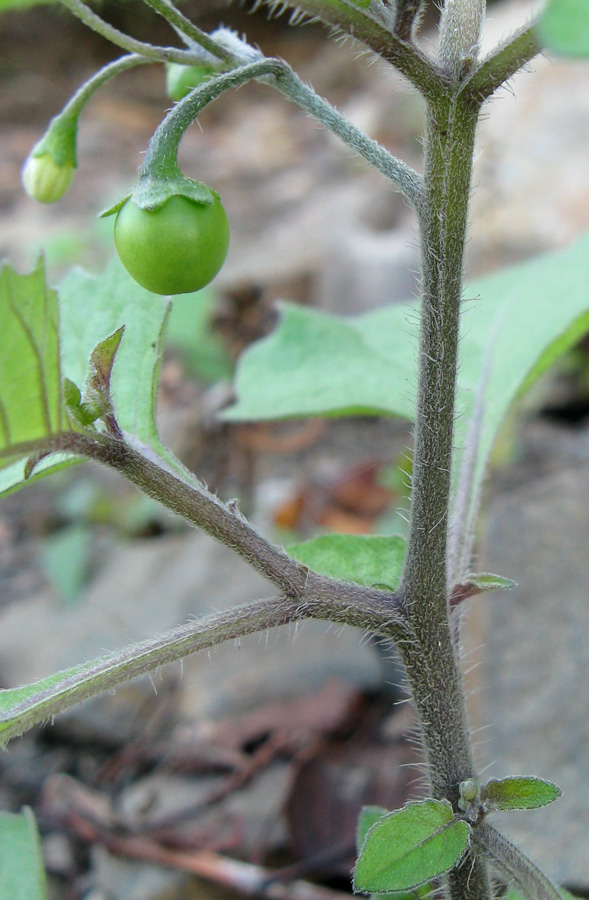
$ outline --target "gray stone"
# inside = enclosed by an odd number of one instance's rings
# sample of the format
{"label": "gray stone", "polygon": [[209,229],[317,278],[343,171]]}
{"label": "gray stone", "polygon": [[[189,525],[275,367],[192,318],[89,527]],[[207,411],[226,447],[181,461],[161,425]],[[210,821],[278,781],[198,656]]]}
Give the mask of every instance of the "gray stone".
{"label": "gray stone", "polygon": [[[589,206],[586,201],[589,179],[586,148],[589,137],[589,92],[576,87],[587,82],[585,61],[541,54],[511,79],[508,86],[498,91],[487,107],[478,130],[471,210],[472,228],[467,249],[468,269],[474,273],[486,272],[541,251],[566,245],[589,226]],[[483,52],[487,52],[524,24],[543,4],[537,0],[505,0],[490,6],[484,31]]]}
{"label": "gray stone", "polygon": [[389,303],[415,298],[418,288],[418,275],[420,268],[420,257],[415,235],[409,227],[390,230],[376,230],[361,222],[356,222],[352,225],[342,229],[338,243],[327,255],[319,277],[317,289],[318,304],[330,312],[340,314],[361,313]]}
{"label": "gray stone", "polygon": [[589,605],[587,601],[589,580],[589,467],[583,464],[531,481],[492,501],[486,517],[484,568],[514,578],[520,586],[512,593],[489,596],[481,610],[485,618],[483,688],[478,701],[481,720],[493,725],[484,735],[491,738],[484,750],[486,761],[496,760],[487,771],[487,776],[536,775],[556,782],[564,791],[563,799],[542,810],[498,816],[499,827],[514,838],[558,883],[589,887],[589,858],[586,852],[589,817],[589,681]]}

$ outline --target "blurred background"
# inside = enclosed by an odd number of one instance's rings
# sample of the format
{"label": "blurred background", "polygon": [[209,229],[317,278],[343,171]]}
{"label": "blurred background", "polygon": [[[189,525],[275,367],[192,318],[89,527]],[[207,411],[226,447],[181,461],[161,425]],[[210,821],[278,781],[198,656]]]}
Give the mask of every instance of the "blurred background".
{"label": "blurred background", "polygon": [[[228,855],[269,870],[257,896],[294,897],[288,879],[306,879],[311,900],[336,900],[349,891],[357,811],[370,802],[392,808],[419,794],[421,768],[398,666],[392,653],[356,632],[307,623],[303,628],[257,636],[167,668],[83,706],[13,743],[0,760],[0,808],[34,807],[40,825],[52,900],[176,900],[243,896],[248,886],[225,862]],[[162,437],[184,462],[225,498],[236,496],[262,528],[286,544],[330,530],[357,534],[403,532],[412,439],[407,423],[373,418],[230,426],[215,417],[231,398],[231,371],[243,350],[275,326],[277,300],[287,299],[345,316],[415,296],[419,265],[415,219],[401,197],[312,120],[265,86],[251,84],[223,97],[204,112],[182,140],[182,170],[220,192],[233,229],[228,263],[209,290],[174,302],[163,365],[158,412]],[[588,554],[589,516],[589,346],[576,347],[505,425],[495,450],[475,569],[516,578],[518,590],[472,602],[466,636],[470,711],[480,764],[490,775],[533,774],[550,778],[566,791],[561,803],[505,825],[558,881],[589,897],[589,863],[584,852],[589,826]],[[170,628],[187,619],[268,594],[268,586],[239,560],[105,471],[85,463],[0,502],[0,687],[14,686]],[[113,255],[112,220],[95,218],[132,184],[150,136],[170,106],[161,65],[132,70],[100,90],[80,117],[78,172],[69,193],[53,207],[34,203],[20,188],[20,167],[33,145],[79,84],[120,53],[61,9],[43,6],[0,15],[0,255],[25,272],[43,251],[53,284],[74,264],[99,273]],[[568,243],[589,227],[589,65],[540,57],[493,100],[479,130],[466,275],[473,277]],[[287,16],[268,21],[263,11],[194,0],[182,8],[207,30],[224,23],[270,54],[282,56],[352,121],[419,169],[422,102],[390,68],[350,42],[335,42],[320,25],[290,28]],[[165,24],[139,2],[109,0],[100,11],[116,27],[157,44],[173,42]],[[504,0],[489,5],[484,44],[489,48],[525,21],[536,2]],[[429,9],[421,32],[425,49],[434,49],[435,10]]]}

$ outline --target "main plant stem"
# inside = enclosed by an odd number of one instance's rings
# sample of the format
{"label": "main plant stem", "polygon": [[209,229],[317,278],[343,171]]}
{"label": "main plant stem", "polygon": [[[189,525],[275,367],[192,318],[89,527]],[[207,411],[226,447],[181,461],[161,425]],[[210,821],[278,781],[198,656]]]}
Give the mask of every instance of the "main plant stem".
{"label": "main plant stem", "polygon": [[[413,496],[407,555],[401,588],[414,640],[399,647],[418,712],[433,797],[448,799],[456,810],[460,781],[477,779],[466,718],[462,680],[449,622],[449,588],[447,570],[448,517],[451,489],[451,473],[464,247],[478,105],[466,103],[457,95],[439,98],[429,106],[425,146],[424,200],[419,210],[422,248],[422,301],[413,474]],[[485,865],[471,857],[447,879],[452,900],[489,900],[491,893]]]}

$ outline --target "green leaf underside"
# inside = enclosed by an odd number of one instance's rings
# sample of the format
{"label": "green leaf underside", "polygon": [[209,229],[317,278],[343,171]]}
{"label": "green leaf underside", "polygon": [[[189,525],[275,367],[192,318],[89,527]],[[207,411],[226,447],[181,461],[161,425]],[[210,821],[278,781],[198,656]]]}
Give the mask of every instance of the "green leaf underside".
{"label": "green leaf underside", "polygon": [[0,814],[0,897],[12,900],[47,900],[46,882],[39,838],[34,816],[28,808],[19,814],[5,813]]}
{"label": "green leaf underside", "polygon": [[[118,349],[110,383],[110,388],[117,421],[134,443],[148,448],[181,477],[188,478],[188,473],[159,440],[154,415],[161,354],[161,342],[169,308],[168,301],[143,289],[132,280],[118,261],[114,260],[101,276],[95,277],[78,270],[71,271],[59,287],[59,317],[57,313],[57,295],[46,286],[41,264],[32,275],[20,276],[6,266],[0,278],[0,309],[3,313],[2,348],[0,355],[0,418],[8,419],[10,444],[35,439],[72,427],[62,407],[62,376],[81,386],[86,382],[91,354],[97,345],[125,325],[125,334]],[[24,460],[7,457],[0,464],[0,494],[23,486]],[[36,345],[18,333],[21,306],[34,313],[37,331],[45,323],[45,330]],[[39,464],[31,481],[67,464],[69,457],[53,455]],[[6,450],[6,429],[0,426],[0,449]],[[40,346],[46,362],[39,376]],[[60,341],[58,356],[58,317]],[[49,416],[50,426],[44,424]]]}
{"label": "green leaf underside", "polygon": [[553,783],[536,777],[509,777],[504,779],[493,779],[481,788],[481,799],[488,811],[532,809],[544,806],[558,799],[563,792]]}
{"label": "green leaf underside", "polygon": [[[280,324],[274,333],[256,343],[244,354],[238,366],[235,383],[237,403],[223,414],[228,421],[272,420],[306,416],[338,416],[358,414],[381,414],[413,419],[416,378],[418,313],[411,305],[397,304],[358,316],[341,318],[283,303]],[[510,268],[466,286],[462,327],[461,358],[458,381],[455,466],[459,463],[469,419],[478,394],[483,392],[485,409],[474,481],[479,482],[499,427],[512,403],[589,329],[589,235],[584,236],[569,248]]]}
{"label": "green leaf underside", "polygon": [[585,0],[549,0],[539,22],[538,29],[540,38],[544,46],[560,54],[574,57],[589,58],[589,3]]}
{"label": "green leaf underside", "polygon": [[468,846],[470,830],[469,826],[464,820],[454,820],[451,805],[446,801],[429,800],[409,804],[381,819],[369,830],[358,859],[354,874],[354,890],[366,893],[384,893],[405,892],[447,872],[459,863]]}
{"label": "green leaf underside", "polygon": [[119,262],[115,259],[100,277],[92,276],[78,269],[72,270],[60,285],[61,349],[63,374],[79,385],[83,385],[87,377],[89,359],[96,346],[124,325],[125,333],[117,353],[110,384],[118,423],[122,429],[147,444],[157,438],[153,416],[155,387],[160,357],[160,339],[168,310],[168,303],[137,285],[124,270]]}
{"label": "green leaf underside", "polygon": [[383,584],[395,590],[400,580],[406,545],[405,538],[398,536],[360,536],[341,534],[332,534],[323,536],[289,547],[288,551],[291,556],[321,574],[345,581],[350,581],[365,585]]}
{"label": "green leaf underside", "polygon": [[[59,315],[57,294],[46,286],[43,263],[40,261],[35,270],[27,275],[20,275],[7,265],[0,271],[0,320],[2,324],[0,363],[0,450],[7,454],[12,446],[59,433],[70,428],[63,405],[59,353]],[[6,466],[11,460],[9,455],[0,460],[0,466]]]}

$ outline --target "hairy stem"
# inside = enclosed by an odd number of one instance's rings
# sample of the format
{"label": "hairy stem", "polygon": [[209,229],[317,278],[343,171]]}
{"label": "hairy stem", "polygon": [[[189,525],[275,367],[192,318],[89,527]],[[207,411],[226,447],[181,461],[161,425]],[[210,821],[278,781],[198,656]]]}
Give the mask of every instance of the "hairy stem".
{"label": "hairy stem", "polygon": [[58,115],[65,117],[77,117],[93,93],[109,80],[126,71],[137,66],[153,62],[144,55],[134,53],[124,56],[103,67],[82,85],[73,95]]}
{"label": "hairy stem", "polygon": [[176,166],[178,145],[185,131],[203,109],[226,91],[256,79],[277,89],[290,100],[314,117],[398,187],[413,206],[420,204],[422,197],[422,179],[420,175],[351,123],[323,98],[301,81],[284,60],[262,57],[257,61],[241,66],[211,79],[191,92],[171,110],[153,135],[141,171],[141,176],[152,176],[161,171],[164,175]]}
{"label": "hairy stem", "polygon": [[473,830],[473,841],[477,849],[489,858],[493,866],[508,884],[515,883],[525,897],[535,897],[539,900],[562,900],[562,896],[559,890],[552,882],[520,849],[489,825],[483,824]]}
{"label": "hairy stem", "polygon": [[[126,681],[154,670],[162,665],[179,660],[200,650],[300,619],[302,615],[295,601],[284,596],[258,601],[179,626],[161,636],[131,645],[27,687],[2,692],[4,701],[0,714],[0,747],[4,747],[7,742],[37,724],[107,690],[112,690]],[[14,702],[7,703],[6,698],[14,695]]]}
{"label": "hairy stem", "polygon": [[6,453],[10,458],[27,456],[39,458],[53,452],[66,452],[88,457],[117,470],[142,491],[231,549],[280,589],[284,596],[298,602],[301,615],[350,625],[398,639],[406,634],[406,613],[400,596],[394,592],[342,581],[318,574],[296,560],[257,531],[238,510],[235,501],[225,504],[194,478],[183,480],[178,474],[165,467],[162,460],[154,461],[124,441],[104,433],[67,431],[54,434],[25,444],[13,445],[6,451],[0,451],[0,458]]}
{"label": "hairy stem", "polygon": [[429,99],[436,99],[445,93],[446,87],[442,74],[435,64],[410,41],[394,32],[394,13],[389,21],[370,9],[362,9],[352,2],[342,2],[334,3],[330,0],[290,0],[284,5],[290,5],[333,26],[340,32],[346,32],[370,48],[397,68],[422,95]]}
{"label": "hairy stem", "polygon": [[[463,102],[457,92],[455,100],[443,100],[429,106],[425,146],[424,201],[419,209],[422,249],[422,302],[413,473],[412,507],[406,560],[400,590],[407,607],[413,641],[399,646],[418,712],[433,796],[448,799],[456,809],[460,782],[476,777],[465,713],[462,680],[449,623],[447,554],[449,510],[464,247],[474,143],[479,107]],[[457,900],[484,900],[490,897],[486,866],[470,856],[461,868],[448,876],[451,897]]]}
{"label": "hairy stem", "polygon": [[176,31],[201,47],[213,58],[232,63],[236,61],[232,54],[225,48],[218,45],[207,33],[203,31],[184,15],[168,0],[144,0],[144,2],[152,8],[170,23]]}
{"label": "hairy stem", "polygon": [[487,99],[510,78],[543,50],[536,33],[536,22],[521,29],[509,38],[486,58],[482,60],[480,65],[474,72],[463,84],[462,90],[465,96],[469,96],[475,103],[482,103]]}
{"label": "hairy stem", "polygon": [[61,0],[62,4],[66,7],[87,26],[101,35],[115,45],[120,47],[128,52],[141,54],[146,60],[164,62],[177,62],[183,64],[193,65],[203,61],[203,55],[195,50],[182,50],[171,47],[159,47],[138,40],[120,31],[105,21],[92,10],[81,0]]}

